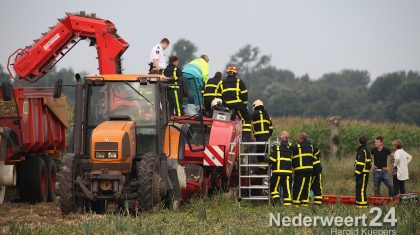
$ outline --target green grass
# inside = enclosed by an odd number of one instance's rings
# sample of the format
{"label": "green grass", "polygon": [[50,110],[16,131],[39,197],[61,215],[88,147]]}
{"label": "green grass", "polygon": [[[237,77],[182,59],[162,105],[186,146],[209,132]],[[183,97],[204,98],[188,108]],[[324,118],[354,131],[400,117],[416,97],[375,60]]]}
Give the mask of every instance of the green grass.
{"label": "green grass", "polygon": [[[308,216],[322,215],[329,216],[360,216],[365,213],[370,219],[374,216],[366,209],[357,209],[353,206],[336,204],[317,207],[311,206],[307,208],[283,207],[273,207],[263,203],[238,202],[235,195],[229,196],[220,194],[210,198],[201,199],[197,198],[185,203],[178,212],[162,209],[152,213],[144,213],[137,216],[117,215],[113,214],[103,215],[90,214],[61,217],[57,204],[21,205],[20,211],[17,205],[12,204],[0,206],[0,223],[0,232],[10,234],[232,234],[330,234],[330,227],[269,227],[269,213],[278,213],[289,216],[295,216],[301,213]],[[323,158],[323,170],[324,194],[331,194],[354,195],[355,182],[353,178],[354,148],[353,144],[345,144],[349,152],[339,159]],[[404,126],[389,124],[372,124],[354,121],[343,121],[342,140],[353,139],[359,132],[353,129],[360,128],[364,130],[368,129],[369,137],[382,133],[388,139],[399,137],[410,143],[414,143],[413,138],[419,138],[418,127]],[[329,129],[325,130],[328,124],[324,119],[292,119],[276,119],[275,122],[279,128],[289,130],[294,137],[301,130],[307,131],[318,144],[328,141]],[[419,224],[420,212],[418,205],[400,205],[396,207],[397,228],[397,234],[416,234],[417,225]],[[413,156],[413,161],[409,164],[410,179],[406,184],[408,192],[420,192],[420,148],[407,148]],[[369,176],[368,195],[373,195],[373,186],[372,175]],[[388,211],[391,206],[384,206],[384,211]],[[385,185],[381,186],[382,193],[385,193]],[[381,227],[380,229],[395,229],[388,227]]]}
{"label": "green grass", "polygon": [[[57,205],[51,205],[52,216],[38,215],[34,217],[24,218],[31,215],[22,215],[15,219],[3,228],[3,232],[11,234],[151,234],[330,234],[330,228],[316,227],[310,227],[286,228],[269,226],[269,213],[281,213],[288,216],[296,216],[300,212],[305,216],[323,215],[332,216],[360,216],[365,213],[369,218],[373,218],[368,209],[357,209],[350,205],[325,205],[318,207],[299,208],[291,207],[273,207],[264,203],[238,202],[235,196],[228,196],[220,194],[213,197],[204,199],[194,199],[190,202],[184,204],[178,212],[161,209],[156,212],[141,214],[136,217],[123,215],[97,215],[93,214],[75,215],[56,219],[59,209]],[[328,161],[323,163],[324,194],[332,194],[353,195],[355,186],[352,172],[353,158],[346,158],[336,161]],[[398,234],[415,234],[420,215],[419,205],[401,205],[396,207],[396,217],[398,221],[396,229]],[[407,191],[412,191],[420,192],[420,159],[416,157],[409,166],[411,179],[407,182]],[[373,186],[372,177],[370,177],[368,188],[368,195],[373,194]],[[27,214],[37,214],[36,205],[31,207]],[[420,156],[420,149],[416,151],[410,151],[414,156]],[[388,211],[391,206],[384,206],[384,211]],[[384,185],[381,192],[385,190]]]}

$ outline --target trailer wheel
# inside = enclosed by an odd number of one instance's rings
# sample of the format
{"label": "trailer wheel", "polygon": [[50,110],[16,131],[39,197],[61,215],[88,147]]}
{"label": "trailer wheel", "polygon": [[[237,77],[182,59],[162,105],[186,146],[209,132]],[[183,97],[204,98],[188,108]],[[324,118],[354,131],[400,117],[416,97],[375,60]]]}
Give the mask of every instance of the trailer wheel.
{"label": "trailer wheel", "polygon": [[83,209],[83,206],[77,206],[84,203],[77,203],[77,199],[75,195],[74,180],[74,171],[76,168],[75,166],[74,155],[65,155],[62,159],[62,166],[59,171],[57,175],[57,181],[59,184],[57,192],[59,196],[60,209],[64,215],[70,214],[70,213],[79,211],[79,209]]}
{"label": "trailer wheel", "polygon": [[151,209],[157,204],[161,202],[160,193],[160,187],[159,189],[160,182],[158,158],[155,153],[146,153],[137,164],[137,177],[136,179],[138,187],[137,186],[138,199],[139,205],[142,210],[146,211]]}
{"label": "trailer wheel", "polygon": [[54,202],[56,198],[55,188],[56,176],[56,168],[54,160],[49,156],[45,155],[42,155],[42,157],[45,163],[47,171],[48,181],[47,179],[48,185],[47,183],[48,194],[47,201],[50,202]]}
{"label": "trailer wheel", "polygon": [[46,202],[48,194],[48,180],[47,169],[45,163],[41,157],[37,155],[33,156],[28,156],[26,160],[23,162],[23,166],[21,170],[22,175],[21,190],[22,190],[21,195],[22,199],[31,203],[42,202]]}

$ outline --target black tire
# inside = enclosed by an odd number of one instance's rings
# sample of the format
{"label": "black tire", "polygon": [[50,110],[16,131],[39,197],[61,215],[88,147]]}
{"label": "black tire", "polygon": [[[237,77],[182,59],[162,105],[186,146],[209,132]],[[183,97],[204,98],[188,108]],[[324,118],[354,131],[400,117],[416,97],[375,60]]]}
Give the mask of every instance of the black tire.
{"label": "black tire", "polygon": [[57,175],[57,181],[59,184],[57,192],[59,196],[60,207],[62,214],[66,215],[77,211],[78,207],[77,208],[74,186],[74,176],[73,174],[75,169],[74,164],[74,155],[65,155],[62,159],[62,166],[59,171]]}
{"label": "black tire", "polygon": [[160,185],[159,167],[157,154],[153,153],[146,153],[137,164],[137,174],[136,181],[138,197],[137,199],[139,203],[140,208],[144,211],[150,210],[155,206],[161,202],[159,185]]}
{"label": "black tire", "polygon": [[53,161],[52,157],[46,155],[42,155],[42,157],[45,163],[47,169],[48,183],[47,190],[48,188],[48,194],[47,201],[50,202],[54,202],[56,198],[55,188],[56,176],[56,168],[54,160]]}
{"label": "black tire", "polygon": [[41,157],[37,155],[33,156],[27,156],[26,160],[22,164],[22,168],[20,169],[21,175],[20,189],[21,193],[21,199],[28,202],[32,203],[41,202],[46,202],[48,197],[48,192],[47,187],[48,183],[47,169],[45,163]]}

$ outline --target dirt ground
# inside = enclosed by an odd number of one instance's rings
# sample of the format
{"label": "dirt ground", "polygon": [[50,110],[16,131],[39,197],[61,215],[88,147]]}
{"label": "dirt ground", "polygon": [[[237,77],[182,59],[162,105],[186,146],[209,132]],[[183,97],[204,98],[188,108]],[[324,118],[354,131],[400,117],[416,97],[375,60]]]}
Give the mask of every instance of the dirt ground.
{"label": "dirt ground", "polygon": [[24,224],[29,227],[41,227],[46,225],[63,224],[69,224],[86,219],[89,215],[90,219],[92,216],[97,217],[96,219],[100,220],[103,216],[101,215],[91,215],[93,214],[85,215],[81,215],[73,214],[64,217],[61,213],[59,206],[57,202],[53,203],[40,203],[34,204],[22,203],[10,202],[6,202],[2,205],[0,205],[0,235],[8,232],[11,226],[17,223]]}

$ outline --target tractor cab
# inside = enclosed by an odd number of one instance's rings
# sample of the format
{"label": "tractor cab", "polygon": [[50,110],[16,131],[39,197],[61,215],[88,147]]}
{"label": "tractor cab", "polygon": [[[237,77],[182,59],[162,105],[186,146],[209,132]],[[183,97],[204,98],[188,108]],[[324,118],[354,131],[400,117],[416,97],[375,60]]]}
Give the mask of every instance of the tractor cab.
{"label": "tractor cab", "polygon": [[[149,152],[159,152],[159,144],[163,144],[158,140],[159,130],[164,124],[166,113],[162,107],[166,105],[161,101],[164,95],[160,90],[162,85],[161,83],[165,78],[159,76],[121,75],[108,75],[96,77],[87,77],[85,81],[87,86],[85,103],[86,128],[84,136],[87,141],[84,151],[84,153],[90,156],[95,145],[90,141],[105,142],[105,139],[95,139],[95,129],[106,123],[109,130],[109,123],[129,123],[133,126],[135,137],[134,150],[133,155],[143,155]],[[111,142],[108,137],[108,142]]]}

